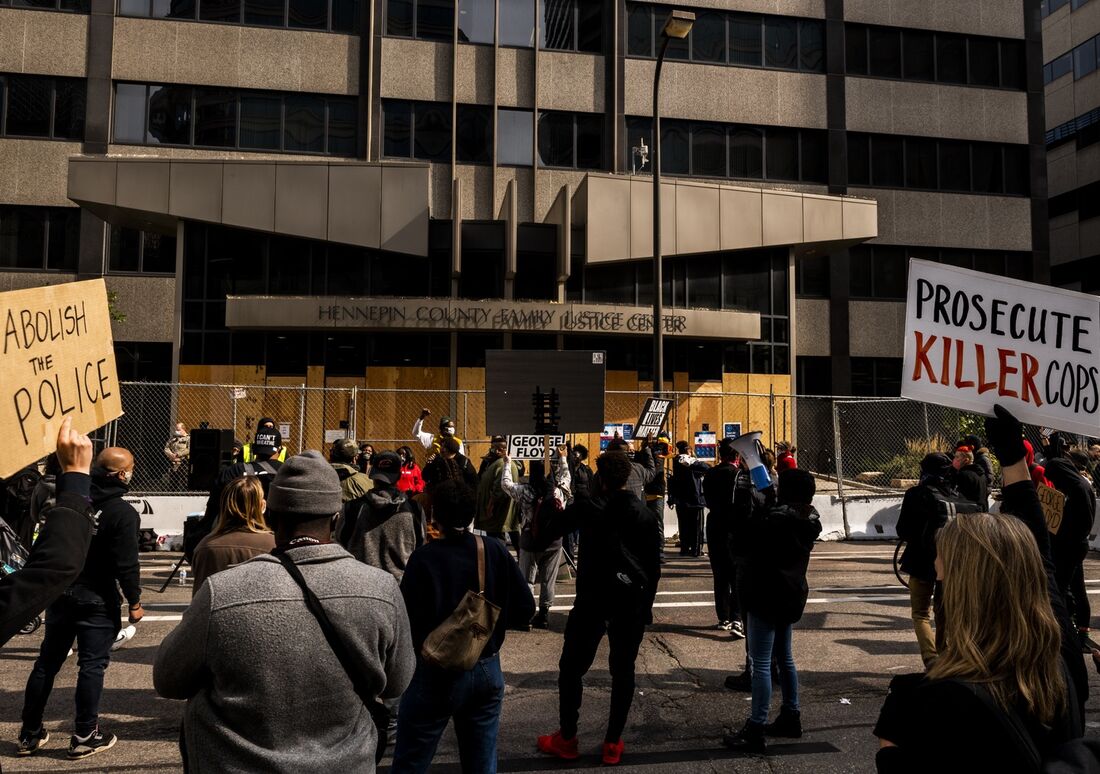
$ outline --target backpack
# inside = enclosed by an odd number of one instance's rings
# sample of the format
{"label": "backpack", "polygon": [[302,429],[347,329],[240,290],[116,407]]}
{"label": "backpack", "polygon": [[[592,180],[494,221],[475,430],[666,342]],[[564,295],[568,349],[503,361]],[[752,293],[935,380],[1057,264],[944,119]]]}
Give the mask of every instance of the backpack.
{"label": "backpack", "polygon": [[478,576],[478,593],[468,590],[452,614],[430,633],[421,647],[421,657],[427,663],[438,668],[451,671],[468,671],[475,666],[496,626],[502,608],[485,598],[486,562],[484,540],[480,535],[475,535]]}
{"label": "backpack", "polygon": [[7,522],[0,518],[0,577],[6,577],[15,573],[25,565],[29,556],[29,551],[20,541]]}
{"label": "backpack", "polygon": [[530,533],[526,540],[521,542],[527,542],[528,546],[520,546],[525,550],[536,552],[546,551],[556,539],[562,537],[553,531],[553,526],[562,512],[553,491],[550,494],[536,501],[533,509]]}

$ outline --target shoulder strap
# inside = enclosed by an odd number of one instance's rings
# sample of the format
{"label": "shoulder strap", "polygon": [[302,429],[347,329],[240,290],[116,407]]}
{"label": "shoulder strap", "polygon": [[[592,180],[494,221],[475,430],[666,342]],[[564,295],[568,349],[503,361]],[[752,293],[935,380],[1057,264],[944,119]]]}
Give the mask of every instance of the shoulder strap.
{"label": "shoulder strap", "polygon": [[485,594],[485,589],[486,563],[484,543],[483,538],[479,535],[474,534],[477,552],[478,576],[478,580],[479,594]]}
{"label": "shoulder strap", "polygon": [[340,662],[352,684],[355,691],[370,714],[377,728],[376,763],[382,760],[387,744],[387,730],[389,722],[389,712],[384,705],[372,696],[359,673],[352,667],[349,653],[315,593],[310,589],[297,565],[284,553],[280,553],[277,558],[302,590],[307,607],[316,619],[330,647]]}

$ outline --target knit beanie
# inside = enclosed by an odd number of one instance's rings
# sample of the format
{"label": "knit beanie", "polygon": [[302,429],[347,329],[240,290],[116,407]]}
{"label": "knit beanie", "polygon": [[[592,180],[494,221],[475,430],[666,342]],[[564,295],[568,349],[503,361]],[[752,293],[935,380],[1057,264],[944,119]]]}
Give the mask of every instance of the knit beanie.
{"label": "knit beanie", "polygon": [[292,516],[332,516],[342,509],[342,492],[338,474],[317,450],[308,450],[287,460],[280,468],[270,486],[267,500],[269,510]]}

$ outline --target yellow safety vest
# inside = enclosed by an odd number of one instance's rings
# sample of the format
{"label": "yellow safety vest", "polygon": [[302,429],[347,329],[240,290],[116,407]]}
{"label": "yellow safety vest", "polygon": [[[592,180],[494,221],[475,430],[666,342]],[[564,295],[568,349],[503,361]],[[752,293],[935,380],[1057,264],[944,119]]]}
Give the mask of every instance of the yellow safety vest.
{"label": "yellow safety vest", "polygon": [[464,445],[462,439],[456,436],[445,436],[440,434],[436,434],[433,439],[432,450],[433,454],[441,454],[441,442],[447,438],[452,438],[458,442],[462,446]]}
{"label": "yellow safety vest", "polygon": [[[242,461],[246,463],[253,462],[256,458],[252,451],[252,444],[246,443],[242,448]],[[280,463],[285,462],[287,453],[287,449],[284,445],[275,457]]]}

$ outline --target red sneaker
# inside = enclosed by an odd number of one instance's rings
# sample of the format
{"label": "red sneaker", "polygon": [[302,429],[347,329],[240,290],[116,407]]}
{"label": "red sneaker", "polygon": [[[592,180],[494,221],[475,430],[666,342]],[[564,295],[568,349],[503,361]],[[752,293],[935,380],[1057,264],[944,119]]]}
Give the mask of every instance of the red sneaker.
{"label": "red sneaker", "polygon": [[540,752],[556,756],[562,759],[571,760],[579,758],[577,738],[567,739],[563,738],[560,729],[551,735],[542,735],[537,738],[537,747]]}
{"label": "red sneaker", "polygon": [[616,765],[620,763],[622,755],[624,751],[624,744],[621,739],[615,743],[603,742],[602,755],[602,760],[605,765]]}

